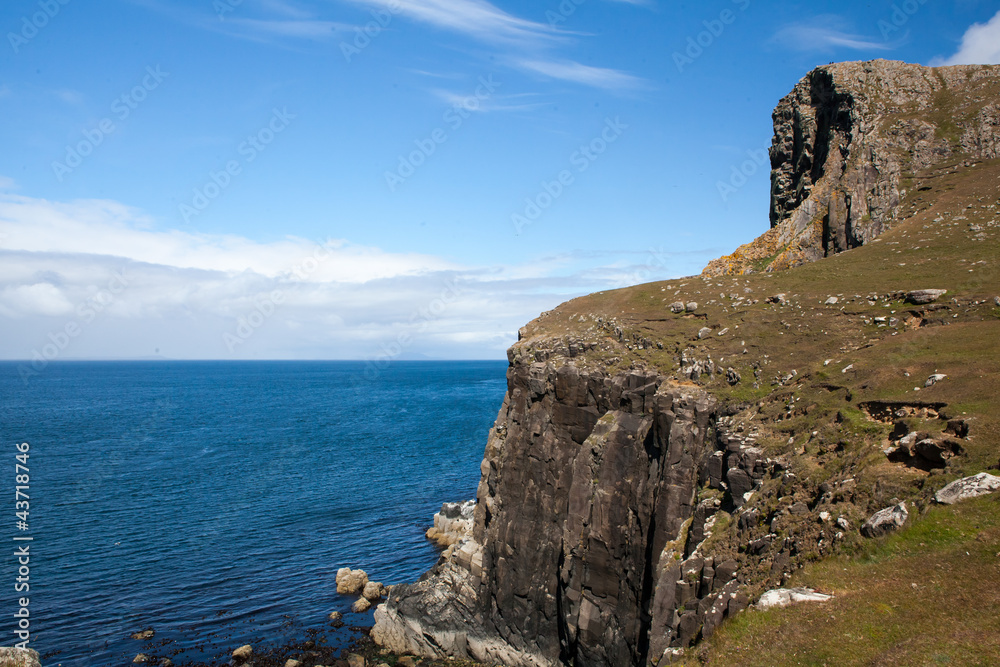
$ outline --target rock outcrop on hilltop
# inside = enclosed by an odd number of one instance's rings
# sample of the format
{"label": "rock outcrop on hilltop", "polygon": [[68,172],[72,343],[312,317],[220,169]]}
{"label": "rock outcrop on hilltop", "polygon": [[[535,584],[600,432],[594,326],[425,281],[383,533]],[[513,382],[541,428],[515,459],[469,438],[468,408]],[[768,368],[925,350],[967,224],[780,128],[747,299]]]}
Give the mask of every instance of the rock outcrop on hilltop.
{"label": "rock outcrop on hilltop", "polygon": [[1000,66],[960,66],[933,68],[900,62],[880,60],[834,64],[817,68],[805,76],[778,105],[773,113],[774,135],[770,151],[771,173],[770,230],[758,239],[707,265],[706,275],[736,274],[786,269],[871,242],[900,218],[900,205],[912,185],[913,174],[932,168],[953,169],[957,162],[1000,158]]}

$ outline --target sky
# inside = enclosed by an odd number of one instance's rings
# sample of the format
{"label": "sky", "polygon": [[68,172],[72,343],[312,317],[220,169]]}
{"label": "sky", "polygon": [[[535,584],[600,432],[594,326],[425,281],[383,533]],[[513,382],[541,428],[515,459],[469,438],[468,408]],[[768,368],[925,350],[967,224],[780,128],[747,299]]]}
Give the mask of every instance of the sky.
{"label": "sky", "polygon": [[524,323],[576,295],[698,273],[707,262],[756,237],[768,227],[770,115],[775,105],[811,68],[836,61],[884,58],[933,65],[1000,62],[1000,2],[928,0],[810,2],[614,0],[107,0],[4,0],[0,13],[0,359],[28,360],[37,372],[54,359],[358,359],[379,367],[398,359],[502,359]]}

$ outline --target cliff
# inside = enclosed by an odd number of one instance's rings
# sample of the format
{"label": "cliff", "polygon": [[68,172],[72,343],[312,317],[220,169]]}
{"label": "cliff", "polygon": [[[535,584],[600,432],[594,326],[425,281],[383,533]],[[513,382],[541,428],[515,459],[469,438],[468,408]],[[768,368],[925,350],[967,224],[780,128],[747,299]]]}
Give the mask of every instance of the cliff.
{"label": "cliff", "polygon": [[[810,135],[800,119],[812,114],[813,78],[838,91],[847,72],[867,72],[868,81],[888,81],[889,70],[913,73],[879,104],[913,105],[908,127],[921,128],[942,90],[932,82],[1000,81],[1000,68],[932,69],[872,62],[820,68],[784,100],[794,112],[777,126],[773,233],[788,233],[782,263],[790,265],[818,257],[807,225],[793,235],[809,207],[831,207],[833,151],[844,157],[838,183],[868,174],[852,191],[842,227],[825,221],[834,255],[781,272],[699,276],[590,295],[561,305],[526,326],[509,352],[508,391],[486,446],[471,537],[449,547],[438,564],[417,583],[395,587],[376,613],[372,638],[392,651],[434,657],[452,656],[510,665],[660,665],[682,660],[691,646],[711,637],[764,592],[789,580],[805,564],[857,549],[866,541],[861,528],[876,511],[903,503],[918,517],[947,482],[997,465],[1000,452],[1000,271],[997,267],[1000,159],[981,160],[982,151],[996,150],[996,136],[983,129],[975,141],[950,143],[947,167],[927,156],[942,156],[937,140],[906,156],[868,148],[865,167],[853,166],[861,139],[897,122],[843,95]],[[953,97],[953,109],[996,109],[997,98],[978,100],[977,92]],[[817,149],[822,134],[848,142],[849,151]]]}
{"label": "cliff", "polygon": [[876,238],[906,215],[901,204],[914,187],[913,176],[934,166],[939,173],[947,173],[976,161],[1000,158],[1000,78],[998,66],[962,66],[931,68],[906,63],[879,60],[835,64],[818,68],[807,74],[777,106],[773,114],[774,136],[770,151],[771,171],[770,230],[755,241],[707,265],[705,273],[715,275],[780,270],[863,245]]}

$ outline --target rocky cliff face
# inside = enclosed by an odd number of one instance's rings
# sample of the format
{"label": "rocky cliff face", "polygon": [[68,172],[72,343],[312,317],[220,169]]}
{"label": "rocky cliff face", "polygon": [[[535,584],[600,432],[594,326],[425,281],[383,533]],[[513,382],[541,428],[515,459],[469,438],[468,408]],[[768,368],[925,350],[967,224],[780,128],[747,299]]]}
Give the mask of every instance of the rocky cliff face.
{"label": "rocky cliff face", "polygon": [[901,218],[900,206],[916,174],[935,169],[947,172],[960,164],[1000,157],[1000,66],[963,66],[932,68],[899,62],[878,60],[835,64],[814,69],[780,102],[773,113],[774,135],[770,152],[771,176],[770,232],[726,257],[711,262],[704,272],[714,275],[780,270],[869,243]]}
{"label": "rocky cliff face", "polygon": [[[520,342],[511,349],[507,396],[486,448],[472,538],[447,554],[433,571],[417,584],[394,587],[388,602],[377,610],[373,638],[390,649],[419,655],[468,657],[510,665],[597,665],[656,664],[675,647],[687,646],[696,635],[708,636],[723,618],[747,606],[747,597],[737,594],[736,560],[717,563],[697,552],[717,507],[738,504],[772,466],[741,438],[719,437],[716,400],[698,386],[679,384],[653,372],[607,373],[577,357],[587,345],[556,340]],[[697,502],[700,482],[719,490],[728,479],[737,497]]]}

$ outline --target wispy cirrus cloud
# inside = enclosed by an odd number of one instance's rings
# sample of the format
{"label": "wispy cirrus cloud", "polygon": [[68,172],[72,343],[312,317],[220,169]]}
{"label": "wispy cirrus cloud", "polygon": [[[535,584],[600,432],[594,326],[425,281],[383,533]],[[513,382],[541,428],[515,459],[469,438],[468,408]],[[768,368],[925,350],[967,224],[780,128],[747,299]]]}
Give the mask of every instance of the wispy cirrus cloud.
{"label": "wispy cirrus cloud", "polygon": [[984,24],[976,23],[969,27],[964,34],[957,52],[948,58],[939,58],[931,63],[936,66],[945,65],[972,64],[1000,64],[1000,11]]}
{"label": "wispy cirrus cloud", "polygon": [[785,26],[776,32],[771,39],[771,42],[792,50],[808,52],[830,52],[838,49],[865,50],[891,50],[894,46],[878,38],[858,34],[850,31],[846,22],[840,17],[833,15],[821,15],[809,21],[796,23]]}
{"label": "wispy cirrus cloud", "polygon": [[539,95],[535,93],[523,93],[507,95],[494,95],[485,99],[471,98],[467,95],[443,89],[432,89],[432,94],[450,106],[462,108],[470,112],[477,113],[529,111],[547,106],[548,102],[534,101],[538,99]]}
{"label": "wispy cirrus cloud", "polygon": [[559,36],[562,32],[548,25],[517,17],[484,0],[346,0],[352,3],[401,14],[436,27],[457,32],[481,40],[491,42],[504,41],[537,44],[551,40]]}
{"label": "wispy cirrus cloud", "polygon": [[513,62],[523,69],[552,78],[608,90],[620,90],[640,88],[645,83],[642,79],[614,69],[595,67],[582,64],[574,61],[564,60],[520,59]]}
{"label": "wispy cirrus cloud", "polygon": [[[616,91],[639,87],[644,81],[623,71],[585,65],[572,60],[551,55],[551,50],[582,36],[549,24],[532,21],[515,16],[484,0],[344,0],[353,4],[371,7],[381,11],[391,11],[443,30],[454,32],[478,41],[500,47],[512,47],[505,58],[508,65],[520,70],[581,85]],[[629,4],[646,4],[635,0],[615,0]],[[525,52],[533,53],[531,58],[522,57]]]}

